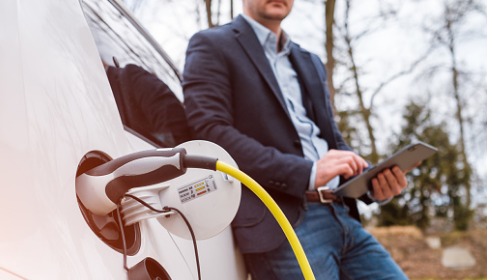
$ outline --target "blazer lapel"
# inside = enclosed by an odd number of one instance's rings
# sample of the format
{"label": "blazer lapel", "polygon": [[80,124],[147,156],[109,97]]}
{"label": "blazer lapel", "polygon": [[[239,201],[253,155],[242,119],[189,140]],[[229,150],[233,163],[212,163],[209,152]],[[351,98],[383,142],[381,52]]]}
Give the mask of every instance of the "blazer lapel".
{"label": "blazer lapel", "polygon": [[279,102],[283,108],[288,117],[289,115],[287,108],[279,86],[275,76],[268,60],[264,54],[264,49],[260,44],[253,29],[251,27],[242,16],[238,16],[233,22],[233,28],[236,33],[236,37],[239,43],[252,62],[264,78]]}
{"label": "blazer lapel", "polygon": [[333,128],[329,119],[329,111],[327,106],[331,106],[327,102],[328,98],[323,89],[325,86],[320,78],[309,53],[301,50],[298,45],[294,44],[293,45],[290,58],[293,65],[299,77],[299,81],[304,88],[303,94],[306,94],[311,101],[312,106],[313,104],[314,115],[317,124],[320,129],[321,136],[328,141],[329,149],[337,147],[333,132]]}
{"label": "blazer lapel", "polygon": [[[323,88],[325,86],[319,78],[319,75],[312,61],[309,53],[301,51],[298,45],[293,44],[291,56],[291,61],[299,76],[299,82],[303,84],[305,90],[312,102],[315,116],[321,132],[321,136],[327,140],[330,148],[336,148],[336,142],[333,136],[333,129],[330,121],[328,118],[328,106]],[[236,37],[239,43],[252,62],[264,78],[274,94],[276,98],[281,105],[286,115],[290,117],[286,104],[275,76],[268,60],[264,54],[264,51],[251,27],[242,16],[238,16],[233,22],[233,29],[236,33]]]}

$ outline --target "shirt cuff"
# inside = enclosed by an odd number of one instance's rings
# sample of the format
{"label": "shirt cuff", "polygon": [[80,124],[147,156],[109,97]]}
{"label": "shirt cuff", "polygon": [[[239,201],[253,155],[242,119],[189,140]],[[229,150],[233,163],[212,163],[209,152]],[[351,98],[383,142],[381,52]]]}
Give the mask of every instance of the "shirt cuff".
{"label": "shirt cuff", "polygon": [[314,162],[311,170],[310,179],[309,181],[308,190],[316,190],[315,187],[316,170],[317,164],[318,163]]}

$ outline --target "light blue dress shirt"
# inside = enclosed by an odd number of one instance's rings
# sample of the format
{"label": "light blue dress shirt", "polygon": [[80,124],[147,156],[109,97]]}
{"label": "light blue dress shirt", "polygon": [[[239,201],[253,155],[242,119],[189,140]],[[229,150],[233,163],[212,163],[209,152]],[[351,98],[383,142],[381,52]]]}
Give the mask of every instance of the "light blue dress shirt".
{"label": "light blue dress shirt", "polygon": [[[328,150],[328,144],[324,139],[320,137],[320,131],[318,127],[308,116],[302,100],[302,94],[296,71],[294,69],[289,59],[292,43],[287,34],[283,30],[281,37],[281,50],[277,50],[277,35],[270,30],[246,15],[243,15],[254,31],[265,52],[267,58],[271,66],[281,90],[286,105],[291,119],[295,127],[300,138],[303,151],[305,158],[313,161],[309,185],[309,189],[315,190],[316,163]],[[331,188],[336,188],[339,183],[339,175],[326,184]]]}

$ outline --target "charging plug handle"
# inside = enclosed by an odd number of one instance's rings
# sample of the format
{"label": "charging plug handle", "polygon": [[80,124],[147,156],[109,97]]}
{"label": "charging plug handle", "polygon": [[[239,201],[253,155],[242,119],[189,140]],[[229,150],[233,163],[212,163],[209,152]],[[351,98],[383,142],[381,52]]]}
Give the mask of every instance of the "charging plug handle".
{"label": "charging plug handle", "polygon": [[[87,175],[97,177],[105,176],[112,173],[119,173],[121,169],[125,168],[129,174],[120,174],[114,177],[115,178],[106,184],[105,191],[106,195],[113,203],[117,204],[122,197],[127,193],[129,189],[140,186],[146,186],[173,179],[186,173],[186,168],[183,163],[186,150],[182,148],[175,148],[173,149],[159,149],[139,152],[127,155],[113,160],[92,169],[86,172]],[[143,167],[139,162],[143,159],[149,158],[154,158],[158,159],[153,163]]]}

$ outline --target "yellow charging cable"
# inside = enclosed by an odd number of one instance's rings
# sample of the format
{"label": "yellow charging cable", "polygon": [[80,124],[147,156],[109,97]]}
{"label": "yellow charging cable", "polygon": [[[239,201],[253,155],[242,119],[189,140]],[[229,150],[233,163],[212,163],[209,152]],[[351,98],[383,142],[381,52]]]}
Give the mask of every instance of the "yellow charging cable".
{"label": "yellow charging cable", "polygon": [[240,181],[254,193],[257,195],[270,211],[279,224],[287,238],[293,250],[302,271],[304,278],[310,280],[315,279],[313,272],[302,247],[293,228],[283,212],[269,194],[253,179],[243,172],[219,160],[216,163],[216,170],[221,171],[234,177]]}

